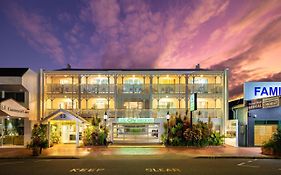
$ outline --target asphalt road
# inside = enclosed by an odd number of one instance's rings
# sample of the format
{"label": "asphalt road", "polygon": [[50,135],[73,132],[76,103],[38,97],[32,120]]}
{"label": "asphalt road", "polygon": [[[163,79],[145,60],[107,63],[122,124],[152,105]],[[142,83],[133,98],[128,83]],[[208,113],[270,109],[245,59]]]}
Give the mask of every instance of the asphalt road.
{"label": "asphalt road", "polygon": [[161,157],[139,156],[115,157],[109,156],[105,158],[85,159],[15,159],[17,160],[9,159],[0,159],[0,175],[252,175],[250,174],[259,175],[281,175],[281,160],[273,159],[199,159],[176,157]]}

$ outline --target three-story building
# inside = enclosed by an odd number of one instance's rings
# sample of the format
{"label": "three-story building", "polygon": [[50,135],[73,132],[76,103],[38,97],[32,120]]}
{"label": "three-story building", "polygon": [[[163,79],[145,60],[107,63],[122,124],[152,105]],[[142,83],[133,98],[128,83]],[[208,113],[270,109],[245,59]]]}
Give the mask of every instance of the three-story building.
{"label": "three-story building", "polygon": [[[99,117],[102,121],[105,114],[108,116],[107,125],[110,132],[109,139],[113,142],[130,142],[153,143],[161,141],[161,135],[164,133],[163,124],[166,120],[167,111],[171,115],[177,115],[183,117],[189,117],[189,99],[191,94],[198,93],[198,108],[193,114],[193,122],[200,120],[208,122],[210,119],[213,123],[213,129],[224,134],[224,123],[225,119],[228,115],[228,89],[227,70],[223,71],[219,71],[198,69],[73,69],[69,68],[52,71],[40,71],[40,116],[43,121],[48,122],[52,129],[52,131],[56,130],[60,134],[62,143],[78,142],[85,124],[94,117]],[[57,125],[56,121],[59,121],[64,124]]]}

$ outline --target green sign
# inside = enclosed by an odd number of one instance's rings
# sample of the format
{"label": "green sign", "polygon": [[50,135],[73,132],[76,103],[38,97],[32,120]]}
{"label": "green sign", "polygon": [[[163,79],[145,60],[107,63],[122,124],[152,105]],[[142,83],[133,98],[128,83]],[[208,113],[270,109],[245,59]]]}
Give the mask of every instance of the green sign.
{"label": "green sign", "polygon": [[191,95],[190,98],[190,111],[194,111],[197,110],[197,93],[195,93]]}
{"label": "green sign", "polygon": [[129,123],[127,124],[134,123],[154,123],[154,118],[118,118],[117,121],[117,123]]}

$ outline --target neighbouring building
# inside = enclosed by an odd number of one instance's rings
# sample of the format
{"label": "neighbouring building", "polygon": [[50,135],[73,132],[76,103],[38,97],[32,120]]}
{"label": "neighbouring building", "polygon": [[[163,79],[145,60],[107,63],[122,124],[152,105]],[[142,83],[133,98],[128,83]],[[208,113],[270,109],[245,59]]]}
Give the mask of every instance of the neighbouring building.
{"label": "neighbouring building", "polygon": [[39,84],[38,73],[34,72],[28,68],[0,68],[0,146],[22,146],[27,144],[30,141],[31,133],[32,124],[38,121],[38,96]]}
{"label": "neighbouring building", "polygon": [[80,144],[83,128],[87,127],[93,117],[99,117],[102,121],[105,114],[109,117],[106,122],[106,126],[109,130],[109,139],[114,143],[157,143],[161,142],[161,136],[164,132],[163,124],[166,120],[167,111],[172,115],[176,114],[189,117],[189,99],[191,94],[197,93],[198,99],[198,109],[193,112],[193,122],[200,120],[207,122],[210,120],[213,122],[213,129],[224,135],[225,129],[225,121],[228,117],[228,70],[222,71],[199,69],[97,69],[73,69],[69,68],[51,71],[45,70],[40,70],[40,118],[42,122],[48,124],[49,128],[49,138],[53,135],[59,136],[60,143],[73,143]]}
{"label": "neighbouring building", "polygon": [[230,116],[230,120],[238,120],[238,140],[239,146],[260,146],[271,138],[274,132],[276,132],[277,128],[281,126],[281,92],[281,82],[246,82],[244,85],[244,98],[236,100],[230,102],[229,112]]}

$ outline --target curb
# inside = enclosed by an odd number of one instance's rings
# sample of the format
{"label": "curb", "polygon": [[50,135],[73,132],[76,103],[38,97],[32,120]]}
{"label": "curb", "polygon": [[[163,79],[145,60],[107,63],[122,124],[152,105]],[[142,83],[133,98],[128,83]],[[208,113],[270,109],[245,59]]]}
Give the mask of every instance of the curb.
{"label": "curb", "polygon": [[198,157],[194,157],[194,159],[281,159],[281,157],[273,157],[269,156],[265,157],[261,156],[196,156]]}
{"label": "curb", "polygon": [[80,157],[70,156],[26,156],[24,157],[0,157],[0,161],[2,159],[80,159]]}

